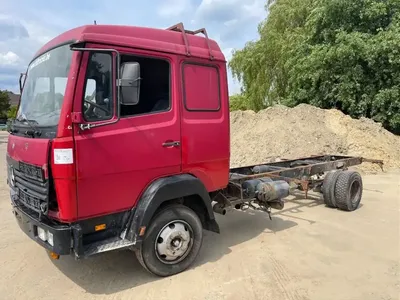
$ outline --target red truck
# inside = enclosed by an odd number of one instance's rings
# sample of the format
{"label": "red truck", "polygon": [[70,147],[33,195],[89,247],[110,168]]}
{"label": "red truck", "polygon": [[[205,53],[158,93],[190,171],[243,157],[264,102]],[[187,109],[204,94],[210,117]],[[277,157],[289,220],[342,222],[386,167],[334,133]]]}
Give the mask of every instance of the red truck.
{"label": "red truck", "polygon": [[52,257],[58,259],[60,255],[71,255],[78,259],[117,249],[132,249],[143,267],[157,276],[168,276],[184,271],[194,262],[202,244],[203,229],[219,233],[219,228],[213,213],[225,214],[228,208],[243,210],[250,208],[270,213],[272,209],[283,209],[285,199],[295,188],[306,192],[310,189],[323,193],[326,205],[351,212],[358,207],[362,194],[362,182],[360,174],[347,168],[362,163],[364,158],[326,155],[230,169],[230,127],[226,61],[224,55],[216,42],[208,38],[206,30],[188,31],[180,23],[167,29],[161,29],[108,25],[88,25],[69,30],[50,41],[37,52],[24,75],[20,79],[21,97],[16,118],[10,123],[7,153],[8,181],[13,212],[22,231],[51,253]]}

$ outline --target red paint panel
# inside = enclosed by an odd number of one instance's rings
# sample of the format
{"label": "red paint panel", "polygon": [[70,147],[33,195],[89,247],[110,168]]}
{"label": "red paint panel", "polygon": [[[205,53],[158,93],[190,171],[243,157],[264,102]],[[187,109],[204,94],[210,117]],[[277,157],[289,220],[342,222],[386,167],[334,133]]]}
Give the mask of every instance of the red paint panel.
{"label": "red paint panel", "polygon": [[[228,94],[226,88],[220,90],[218,86],[226,86],[225,65],[217,62],[211,66],[201,65],[202,61],[191,61],[191,65],[187,62],[183,63],[182,81],[184,85],[183,89],[182,102],[183,109],[181,117],[182,143],[182,172],[186,173],[190,173],[199,178],[205,185],[208,191],[212,191],[226,187],[229,177],[230,139]],[[220,109],[213,111],[191,111],[185,108],[185,102],[202,109]],[[203,81],[198,78],[199,73],[203,80]],[[209,64],[209,61],[205,61],[204,64]]]}
{"label": "red paint panel", "polygon": [[[181,147],[163,147],[163,143],[170,141],[181,141],[180,126],[180,107],[176,93],[176,78],[172,75],[178,64],[174,57],[166,56],[171,66],[171,96],[172,106],[169,111],[124,117],[114,124],[102,127],[93,128],[87,131],[78,130],[74,125],[74,132],[77,179],[78,215],[81,219],[117,212],[131,208],[135,205],[141,194],[149,184],[158,178],[181,173]],[[84,95],[84,87],[87,59],[87,54],[83,60],[77,83],[74,106],[74,112],[80,112],[82,100]],[[116,48],[123,53],[129,53],[133,50]]]}
{"label": "red paint panel", "polygon": [[197,110],[201,110],[214,111],[219,110],[220,106],[219,79],[218,69],[215,67],[188,63],[183,65],[184,87],[184,98],[185,108],[190,111]]}
{"label": "red paint panel", "polygon": [[59,138],[54,140],[52,146],[52,150],[50,154],[50,160],[51,168],[55,190],[57,195],[57,199],[59,210],[57,217],[62,221],[69,222],[75,221],[78,217],[77,212],[76,182],[75,170],[76,162],[75,156],[72,163],[68,164],[56,164],[54,158],[54,150],[59,149],[74,149],[73,137],[67,137],[65,138]]}
{"label": "red paint panel", "polygon": [[[161,53],[171,53],[181,55],[186,55],[186,49],[182,33],[158,28],[153,28],[133,26],[107,25],[86,25],[71,29],[61,34],[50,41],[41,48],[34,56],[38,56],[54,46],[70,41],[76,41],[100,43],[111,45],[116,45],[124,47],[134,47],[138,49],[142,49],[154,51]],[[208,59],[210,55],[208,45],[210,45],[212,52],[215,61],[221,61],[225,62],[225,58],[219,46],[214,40],[210,39],[208,44],[204,37],[196,35],[187,34],[187,40],[190,47],[190,52],[193,57],[199,57]]]}
{"label": "red paint panel", "polygon": [[10,134],[8,138],[7,152],[10,157],[17,161],[21,161],[30,164],[43,167],[47,166],[50,140],[46,139],[35,139],[13,135]]}

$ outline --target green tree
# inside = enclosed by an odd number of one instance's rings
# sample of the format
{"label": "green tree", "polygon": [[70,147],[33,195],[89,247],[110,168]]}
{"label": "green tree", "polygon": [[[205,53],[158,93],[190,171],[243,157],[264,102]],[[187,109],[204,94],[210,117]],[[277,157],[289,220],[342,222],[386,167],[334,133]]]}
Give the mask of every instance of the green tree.
{"label": "green tree", "polygon": [[278,0],[272,5],[267,4],[266,8],[269,14],[268,18],[258,25],[258,31],[260,38],[256,41],[248,42],[243,49],[234,51],[232,59],[229,64],[234,77],[237,78],[242,85],[242,93],[250,100],[249,108],[257,111],[270,105],[284,101],[288,94],[288,72],[287,61],[293,56],[304,41],[306,37],[305,32],[305,24],[308,16],[316,5],[317,0]]}
{"label": "green tree", "polygon": [[400,46],[400,1],[396,0],[323,0],[315,13],[310,15],[307,23],[308,33],[307,41],[288,62],[290,66],[288,105],[295,105],[301,103],[307,103],[325,108],[335,107],[354,117],[366,116],[382,123],[387,128],[395,132],[400,132]]}
{"label": "green tree", "polygon": [[0,90],[0,118],[4,118],[3,119],[7,118],[7,113],[10,108],[10,98],[7,90]]}
{"label": "green tree", "polygon": [[382,123],[387,128],[400,134],[400,0],[277,0],[270,8],[268,18],[259,25],[259,40],[249,43],[241,50],[235,51],[230,66],[234,75],[243,85],[242,93],[250,100],[252,108],[257,110],[274,103],[280,103],[291,106],[301,103],[307,103],[324,108],[335,107],[354,117],[366,116]]}
{"label": "green tree", "polygon": [[7,118],[10,119],[14,119],[16,116],[17,110],[17,106],[13,105],[14,106],[11,106],[7,113]]}
{"label": "green tree", "polygon": [[245,110],[249,109],[248,108],[249,102],[247,98],[244,95],[238,94],[237,95],[233,95],[229,97],[229,101],[230,111]]}

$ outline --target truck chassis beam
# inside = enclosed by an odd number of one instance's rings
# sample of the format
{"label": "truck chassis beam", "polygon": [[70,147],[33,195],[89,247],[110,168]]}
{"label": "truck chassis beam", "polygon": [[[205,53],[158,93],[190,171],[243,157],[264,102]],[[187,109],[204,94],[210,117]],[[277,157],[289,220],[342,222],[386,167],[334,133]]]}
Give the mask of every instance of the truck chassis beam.
{"label": "truck chassis beam", "polygon": [[[305,192],[305,198],[308,199],[308,191],[311,189],[321,192],[327,172],[336,171],[346,171],[349,167],[362,164],[364,162],[378,164],[383,171],[383,161],[358,157],[327,155],[322,156],[312,156],[304,158],[295,159],[236,168],[230,169],[230,178],[228,187],[214,194],[213,201],[214,212],[222,214],[226,214],[226,208],[231,207],[243,210],[250,208],[258,210],[262,210],[270,214],[272,208],[279,209],[283,209],[283,203],[282,199],[291,191],[296,189]],[[337,178],[334,183],[329,182],[334,190]]]}

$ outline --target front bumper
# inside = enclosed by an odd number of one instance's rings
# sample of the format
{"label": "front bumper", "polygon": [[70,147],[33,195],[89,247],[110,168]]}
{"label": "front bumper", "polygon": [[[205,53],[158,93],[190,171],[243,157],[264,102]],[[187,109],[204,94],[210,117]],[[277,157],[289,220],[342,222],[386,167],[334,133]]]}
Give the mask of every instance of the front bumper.
{"label": "front bumper", "polygon": [[[61,224],[44,217],[40,218],[40,216],[20,203],[18,197],[17,193],[10,185],[10,195],[13,208],[13,213],[21,230],[34,241],[46,249],[60,255],[71,255],[78,259],[86,257],[98,253],[132,246],[136,243],[120,238],[120,232],[129,218],[130,210],[113,214],[86,220],[82,222],[70,224]],[[44,241],[39,236],[38,228],[43,229],[47,235],[51,234],[53,242]],[[107,224],[108,230],[96,232],[94,228],[96,224]]]}
{"label": "front bumper", "polygon": [[[23,232],[33,240],[43,247],[60,255],[66,255],[71,254],[72,250],[72,230],[70,226],[66,225],[56,225],[47,223],[44,221],[40,221],[31,216],[25,211],[23,207],[13,205],[13,213],[16,219],[19,226]],[[39,227],[53,234],[53,246],[47,242],[40,239],[38,235],[38,227]]]}

